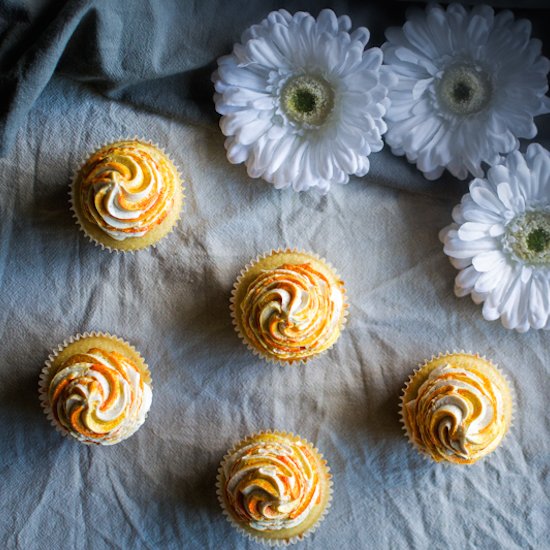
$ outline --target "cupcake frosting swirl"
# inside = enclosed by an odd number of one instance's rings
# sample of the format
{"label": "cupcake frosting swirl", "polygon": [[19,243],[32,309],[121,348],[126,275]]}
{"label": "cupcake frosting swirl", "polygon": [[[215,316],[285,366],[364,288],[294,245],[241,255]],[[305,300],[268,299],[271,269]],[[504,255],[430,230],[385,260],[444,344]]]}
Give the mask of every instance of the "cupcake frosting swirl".
{"label": "cupcake frosting swirl", "polygon": [[305,358],[328,349],[338,337],[341,317],[344,305],[343,284],[340,280],[336,284],[309,263],[302,264],[283,264],[279,268],[262,271],[249,286],[240,306],[243,329],[250,342],[254,347],[283,360],[289,360]]}
{"label": "cupcake frosting swirl", "polygon": [[56,421],[73,436],[83,442],[107,445],[116,443],[132,435],[143,423],[151,404],[152,394],[150,386],[144,379],[139,369],[129,360],[117,352],[92,347],[87,353],[75,354],[67,359],[52,379],[49,386],[48,397],[52,413]]}
{"label": "cupcake frosting swirl", "polygon": [[299,441],[294,441],[271,433],[268,440],[261,439],[249,443],[235,451],[226,459],[222,467],[225,484],[225,496],[232,510],[239,520],[258,531],[288,529],[301,524],[309,514],[313,506],[320,502],[321,487],[316,459],[307,445]]}
{"label": "cupcake frosting swirl", "polygon": [[493,379],[479,369],[456,367],[446,363],[433,369],[427,378],[418,389],[416,398],[406,403],[407,422],[415,442],[436,461],[444,460],[459,463],[472,463],[494,450],[499,444],[507,429],[504,403],[501,386]]}
{"label": "cupcake frosting swirl", "polygon": [[131,237],[141,237],[161,223],[166,217],[174,202],[176,178],[167,158],[152,146],[144,143],[128,141],[116,143],[102,149],[93,154],[83,167],[80,174],[80,200],[85,217],[117,241]]}

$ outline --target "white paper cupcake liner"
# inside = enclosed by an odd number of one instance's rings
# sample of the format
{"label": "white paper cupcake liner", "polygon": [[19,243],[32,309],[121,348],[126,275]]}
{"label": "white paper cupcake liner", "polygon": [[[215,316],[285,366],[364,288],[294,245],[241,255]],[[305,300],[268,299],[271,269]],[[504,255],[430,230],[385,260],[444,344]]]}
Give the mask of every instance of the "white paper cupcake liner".
{"label": "white paper cupcake liner", "polygon": [[[236,302],[238,290],[243,279],[247,274],[247,272],[259,262],[277,254],[303,254],[320,263],[333,274],[334,278],[343,281],[338,272],[330,262],[315,253],[308,252],[302,249],[293,248],[282,249],[278,248],[257,256],[255,259],[248,262],[240,272],[232,288],[230,300],[230,313],[234,329],[239,337],[250,351],[255,355],[273,364],[281,366],[298,365],[303,365],[314,359],[323,355],[329,351],[336,343],[340,337],[340,335],[330,347],[320,352],[307,357],[288,360],[279,359],[269,354],[258,349],[249,343],[248,339],[242,332],[237,319],[237,313],[236,309],[238,305]],[[339,329],[340,333],[344,330],[349,312],[349,304],[345,284],[342,286],[343,304],[343,310],[339,322]]]}
{"label": "white paper cupcake liner", "polygon": [[[99,332],[94,331],[92,332],[78,333],[65,340],[52,351],[41,370],[39,377],[39,398],[41,407],[51,425],[55,428],[57,432],[64,436],[92,446],[99,445],[108,445],[107,443],[84,441],[79,440],[75,437],[64,427],[57,422],[53,414],[48,396],[50,383],[55,373],[51,373],[50,371],[59,354],[69,346],[74,343],[89,338],[106,338],[117,342],[128,348],[141,359],[142,364],[136,365],[144,376],[146,381],[152,392],[153,388],[149,367],[141,355],[136,348],[124,340],[109,333]],[[149,411],[147,411],[142,425],[146,421]]]}
{"label": "white paper cupcake liner", "polygon": [[[467,352],[463,350],[440,352],[437,356],[434,355],[429,359],[418,365],[409,376],[401,392],[399,400],[399,414],[401,426],[410,445],[425,459],[432,464],[439,464],[448,467],[471,467],[491,454],[500,447],[510,431],[515,419],[515,394],[509,379],[503,371],[494,363],[484,355],[480,355],[477,353]],[[430,453],[421,447],[414,441],[406,421],[404,412],[405,404],[405,396],[410,385],[416,376],[433,361],[453,354],[465,354],[488,362],[498,373],[503,379],[509,392],[510,406],[510,416],[508,425],[505,433],[499,443],[498,447],[484,457],[472,463],[468,463],[460,464],[445,460],[438,461],[434,460]]]}
{"label": "white paper cupcake liner", "polygon": [[[172,233],[180,221],[185,201],[185,186],[183,177],[179,167],[168,153],[161,147],[157,143],[147,139],[136,136],[132,138],[126,138],[105,142],[101,146],[96,148],[83,160],[75,171],[71,180],[69,191],[69,205],[72,216],[79,229],[91,243],[101,248],[110,252],[123,253],[128,253],[132,254],[150,248],[156,248],[157,244]],[[85,222],[75,205],[77,198],[75,194],[76,190],[76,183],[83,168],[91,156],[103,149],[121,141],[137,141],[156,148],[171,162],[176,171],[178,179],[178,185],[181,190],[181,203],[178,209],[177,214],[173,221],[171,228],[158,240],[139,248],[127,250],[109,246],[97,239],[86,230],[85,226]]]}
{"label": "white paper cupcake liner", "polygon": [[[236,443],[224,456],[219,466],[216,481],[216,493],[223,513],[228,522],[240,533],[251,541],[273,547],[286,546],[302,541],[313,534],[324,519],[330,508],[332,503],[333,493],[333,485],[332,476],[328,465],[322,454],[314,445],[304,438],[297,436],[291,432],[272,430],[265,430],[249,436]],[[230,459],[234,453],[247,444],[252,442],[257,438],[264,435],[276,435],[287,438],[293,441],[299,441],[308,446],[316,457],[325,475],[326,483],[326,489],[328,493],[324,507],[315,522],[302,533],[283,539],[274,539],[263,536],[261,531],[256,535],[244,528],[226,507],[226,502],[224,496],[224,488],[221,483],[225,480],[223,472],[226,461]]]}

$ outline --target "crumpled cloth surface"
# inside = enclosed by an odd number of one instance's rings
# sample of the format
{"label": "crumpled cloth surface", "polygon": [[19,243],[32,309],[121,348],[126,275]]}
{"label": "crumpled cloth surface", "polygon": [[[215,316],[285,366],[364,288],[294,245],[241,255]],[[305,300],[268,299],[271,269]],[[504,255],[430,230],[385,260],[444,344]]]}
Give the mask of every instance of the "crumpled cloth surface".
{"label": "crumpled cloth surface", "polygon": [[[387,149],[371,156],[371,173],[332,190],[328,196],[277,191],[261,180],[249,180],[244,167],[228,164],[211,97],[209,77],[215,58],[228,52],[243,30],[277,7],[318,11],[315,2],[156,3],[151,0],[132,3],[48,3],[84,15],[59,49],[61,55],[35,97],[23,94],[10,106],[3,102],[0,221],[0,547],[10,549],[260,549],[235,531],[222,515],[215,493],[216,472],[223,454],[239,439],[265,428],[292,431],[315,443],[333,470],[334,494],[331,510],[312,537],[296,546],[303,549],[424,548],[544,549],[548,545],[550,500],[549,333],[534,330],[522,335],[483,320],[480,307],[453,295],[454,270],[443,253],[437,232],[451,221],[451,211],[468,186],[447,176],[433,183]],[[235,335],[229,315],[229,297],[234,280],[247,262],[261,253],[286,246],[317,252],[333,264],[345,281],[350,303],[349,322],[333,350],[305,366],[284,368],[267,364],[252,355]],[[416,365],[437,352],[462,349],[487,355],[507,373],[515,394],[515,420],[507,438],[491,456],[469,468],[430,464],[409,445],[400,428],[398,409],[400,390]],[[181,222],[156,248],[133,254],[111,254],[91,244],[77,229],[68,207],[69,180],[85,157],[102,143],[134,135],[150,139],[167,150],[185,175],[187,197]],[[153,379],[153,403],[147,421],[133,437],[113,447],[89,447],[62,437],[50,426],[40,408],[37,393],[39,371],[51,350],[73,334],[94,330],[108,331],[133,343],[149,364]],[[350,13],[355,26],[367,25],[380,45],[386,25],[403,23],[405,3],[354,4],[341,0],[327,3],[339,13]],[[3,25],[17,14],[22,21],[47,3],[2,2]],[[46,37],[37,31],[16,52],[45,53]],[[547,117],[540,117],[538,142],[550,147]],[[541,29],[543,11],[527,12]],[[2,95],[11,74],[2,72]],[[105,37],[117,27],[121,31],[108,42]],[[4,26],[2,47],[11,44]]]}

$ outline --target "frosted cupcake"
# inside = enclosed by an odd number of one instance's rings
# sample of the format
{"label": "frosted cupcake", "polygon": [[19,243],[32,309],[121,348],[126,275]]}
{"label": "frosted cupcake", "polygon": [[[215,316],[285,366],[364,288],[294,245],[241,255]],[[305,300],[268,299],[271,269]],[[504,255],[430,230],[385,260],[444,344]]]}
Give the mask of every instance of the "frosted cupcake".
{"label": "frosted cupcake", "polygon": [[108,144],[93,153],[83,164],[73,180],[71,191],[71,203],[78,225],[93,242],[109,250],[130,251],[145,248],[156,243],[171,231],[179,218],[183,200],[183,191],[181,178],[176,167],[167,155],[152,144],[135,140],[128,140]]}
{"label": "frosted cupcake", "polygon": [[258,258],[242,271],[234,286],[231,302],[231,311],[236,331],[252,351],[266,359],[285,364],[296,362],[304,362],[326,351],[336,342],[345,323],[347,305],[344,284],[332,267],[316,255],[294,250],[279,250]]}
{"label": "frosted cupcake", "polygon": [[495,450],[505,435],[511,423],[512,411],[512,398],[508,384],[503,374],[490,361],[477,355],[462,353],[451,353],[432,358],[423,365],[411,376],[404,389],[401,404],[401,414],[403,423],[410,441],[420,452],[437,462],[461,464],[472,464]]}
{"label": "frosted cupcake", "polygon": [[108,334],[98,333],[86,333],[72,338],[61,346],[49,357],[41,374],[39,387],[41,403],[52,424],[62,433],[88,444],[112,445],[130,437],[144,422],[152,401],[152,390],[149,370],[140,354],[128,343]]}
{"label": "frosted cupcake", "polygon": [[222,460],[217,481],[217,492],[223,511],[234,526],[252,539],[272,546],[293,543],[312,533],[329,508],[332,492],[332,484],[329,470],[321,454],[308,442],[292,434],[281,432],[264,432],[249,437],[238,443]]}

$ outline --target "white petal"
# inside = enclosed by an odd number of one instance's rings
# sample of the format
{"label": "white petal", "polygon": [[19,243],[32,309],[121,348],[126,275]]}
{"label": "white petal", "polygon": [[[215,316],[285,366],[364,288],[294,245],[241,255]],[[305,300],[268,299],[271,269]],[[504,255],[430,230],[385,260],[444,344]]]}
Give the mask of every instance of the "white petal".
{"label": "white petal", "polygon": [[[279,188],[290,186],[300,190],[315,187],[326,193],[332,184],[348,182],[350,174],[365,175],[369,168],[368,155],[383,148],[382,136],[387,130],[385,118],[390,105],[389,88],[398,80],[391,70],[382,67],[383,55],[380,48],[364,50],[369,38],[369,31],[361,26],[350,35],[351,21],[347,16],[336,17],[332,10],[323,10],[316,19],[306,11],[291,14],[284,10],[272,12],[262,21],[246,30],[230,55],[221,57],[213,75],[216,109],[222,116],[220,123],[223,133],[230,138],[226,143],[227,155],[230,162],[245,162],[250,176],[263,178]],[[314,130],[299,123],[288,113],[279,96],[287,80],[304,75],[323,77],[335,93],[335,107],[323,125]]]}
{"label": "white petal", "polygon": [[429,78],[423,79],[417,81],[414,86],[412,92],[413,99],[418,100],[426,90],[433,82],[433,78]]}
{"label": "white petal", "polygon": [[493,270],[497,268],[504,263],[505,259],[501,251],[497,250],[492,250],[494,251],[483,252],[477,255],[472,259],[472,263],[476,270],[481,272],[485,272]]}
{"label": "white petal", "polygon": [[244,145],[249,145],[253,143],[261,136],[267,132],[270,126],[269,122],[259,119],[257,119],[243,126],[237,130],[236,135],[237,139]]}
{"label": "white petal", "polygon": [[[386,67],[400,79],[390,92],[391,105],[387,114],[388,127],[387,142],[411,161],[418,159],[417,165],[426,177],[437,177],[441,167],[448,169],[456,178],[465,179],[470,174],[483,177],[483,163],[492,164],[499,162],[499,155],[510,153],[518,149],[520,137],[532,138],[536,133],[535,116],[550,109],[550,98],[546,97],[550,61],[540,55],[540,43],[530,38],[530,26],[522,20],[515,21],[511,12],[500,12],[497,17],[489,6],[482,6],[467,10],[459,4],[452,4],[446,9],[430,3],[424,11],[412,11],[402,29],[391,28],[386,31],[387,42],[383,45]],[[487,79],[493,83],[493,95],[489,104],[483,111],[472,116],[464,116],[451,112],[438,98],[430,77],[441,78],[447,67],[456,63],[464,63],[464,59],[469,59],[487,73]],[[412,138],[410,120],[418,118],[444,121],[446,131],[437,134],[437,139],[424,140],[419,137]],[[428,97],[432,100],[427,104],[419,104],[419,100]],[[420,121],[414,120],[414,127],[421,127]]]}
{"label": "white petal", "polygon": [[467,222],[460,227],[458,231],[458,235],[462,240],[469,241],[476,240],[485,237],[489,235],[490,227],[489,225],[483,223]]}
{"label": "white petal", "polygon": [[320,31],[326,31],[332,34],[337,33],[339,29],[339,25],[338,20],[333,10],[327,9],[323,9],[320,13],[317,19],[317,25]]}
{"label": "white petal", "polygon": [[258,120],[258,115],[254,110],[248,109],[242,109],[236,112],[228,114],[220,119],[220,127],[225,136],[230,136],[234,135],[238,130],[244,126]]}
{"label": "white petal", "polygon": [[269,47],[269,46],[264,40],[256,39],[251,39],[245,46],[250,60],[254,59],[254,62],[259,63],[267,67],[274,68],[288,68],[288,65],[285,59],[274,49]]}
{"label": "white petal", "polygon": [[234,61],[231,65],[220,66],[218,70],[218,78],[214,81],[218,82],[220,81],[225,83],[230,86],[234,86],[243,87],[258,91],[265,90],[266,80],[256,73],[245,68],[239,68]]}
{"label": "white petal", "polygon": [[459,259],[451,257],[449,259],[452,266],[459,270],[463,269],[471,265],[471,259],[470,257],[462,259]]}
{"label": "white petal", "polygon": [[232,138],[228,138],[225,143],[227,151],[227,157],[229,161],[234,164],[238,164],[244,162],[248,156],[248,147],[244,146],[233,139]]}
{"label": "white petal", "polygon": [[480,276],[480,274],[472,265],[461,271],[457,276],[455,280],[455,286],[456,284],[455,293],[456,293],[457,288],[464,292],[462,296],[470,293],[476,282]]}
{"label": "white petal", "polygon": [[544,327],[548,321],[550,314],[549,300],[550,296],[550,289],[547,281],[534,279],[531,285],[529,299],[529,320],[534,329],[540,329]]}
{"label": "white petal", "polygon": [[267,172],[272,175],[277,172],[286,160],[292,149],[295,145],[297,141],[296,137],[288,135],[282,138],[273,146],[273,150],[271,162],[267,168]]}
{"label": "white petal", "polygon": [[370,38],[370,32],[367,28],[363,27],[360,27],[351,33],[351,40],[360,42],[364,46],[366,46]]}
{"label": "white petal", "polygon": [[497,213],[502,210],[502,204],[496,196],[488,189],[480,187],[471,187],[470,194],[475,203],[483,208],[492,212]]}
{"label": "white petal", "polygon": [[496,308],[492,307],[488,301],[485,301],[485,302],[482,309],[482,314],[484,318],[488,321],[492,321],[497,320],[500,316],[500,311]]}
{"label": "white petal", "polygon": [[495,243],[493,239],[489,238],[483,238],[472,241],[465,241],[459,238],[457,230],[450,230],[447,235],[445,241],[444,252],[448,255],[454,258],[471,258],[484,252],[492,252],[495,248]]}
{"label": "white petal", "polygon": [[525,291],[524,284],[518,276],[511,284],[503,301],[501,309],[502,313],[501,317],[503,325],[507,328],[514,329],[520,327],[525,322],[527,311],[528,295]]}
{"label": "white petal", "polygon": [[465,220],[473,222],[488,223],[500,223],[504,220],[501,212],[488,211],[475,203],[468,193],[467,200],[463,201],[462,208],[462,214]]}
{"label": "white petal", "polygon": [[502,270],[494,269],[489,271],[481,273],[475,284],[475,291],[482,294],[485,294],[491,291],[501,282],[503,275]]}
{"label": "white petal", "polygon": [[512,209],[513,207],[513,200],[514,198],[510,186],[507,182],[503,182],[498,184],[497,189],[498,196],[505,208]]}
{"label": "white petal", "polygon": [[502,235],[506,232],[505,226],[499,223],[497,223],[490,226],[489,235],[492,237],[497,237]]}

